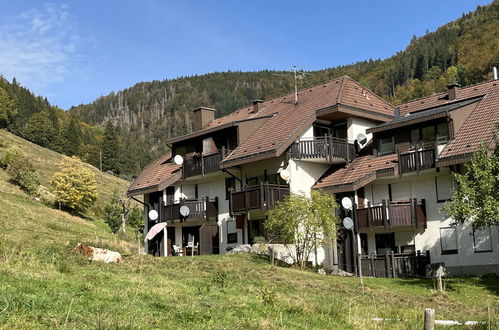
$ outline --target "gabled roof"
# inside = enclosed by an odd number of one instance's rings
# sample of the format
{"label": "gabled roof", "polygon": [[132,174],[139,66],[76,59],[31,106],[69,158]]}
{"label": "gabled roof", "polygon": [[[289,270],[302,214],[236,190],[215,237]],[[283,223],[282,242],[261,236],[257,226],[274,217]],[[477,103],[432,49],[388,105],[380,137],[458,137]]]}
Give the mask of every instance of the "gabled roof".
{"label": "gabled roof", "polygon": [[[298,103],[295,102],[293,93],[263,102],[259,105],[259,112],[253,113],[253,106],[241,108],[228,115],[214,120],[203,130],[169,140],[170,144],[206,134],[252,120],[266,118],[261,124],[255,125],[254,132],[250,135],[222,161],[221,167],[225,168],[266,158],[276,157],[282,154],[316,119],[318,114],[322,115],[337,112],[347,113],[352,116],[365,116],[379,122],[384,122],[393,119],[394,106],[376,95],[349,77],[344,76],[325,83],[298,91]],[[127,192],[131,195],[160,190],[182,178],[180,167],[168,162],[172,155],[166,155],[147,167],[146,167]]]}
{"label": "gabled roof", "polygon": [[448,100],[448,92],[445,92],[426,97],[421,98],[409,101],[398,106],[400,109],[401,117],[408,113],[419,111],[437,106],[455,102],[458,100],[462,100],[484,95],[487,94],[490,89],[497,85],[497,81],[487,81],[480,83],[464,87],[459,89],[458,94],[458,98],[455,100]]}
{"label": "gabled roof", "polygon": [[409,125],[438,118],[447,116],[448,112],[465,106],[479,101],[483,97],[480,96],[469,99],[463,100],[459,100],[454,102],[436,106],[431,108],[411,113],[408,113],[402,117],[395,118],[395,119],[389,122],[383,123],[371,128],[366,130],[367,133],[375,133]]}
{"label": "gabled roof", "polygon": [[[276,157],[280,155],[316,120],[317,114],[324,110],[355,113],[356,116],[369,115],[381,122],[393,119],[394,107],[349,77],[345,76],[326,83],[305,89],[298,92],[298,102],[294,103],[294,94],[290,94],[263,102],[260,106],[259,116],[273,114],[271,118],[261,126],[237,148],[230,153],[222,162],[222,167],[228,167],[265,158]],[[215,120],[213,125],[220,125],[245,116],[251,116],[252,107],[247,107],[239,110],[225,117]]]}
{"label": "gabled roof", "polygon": [[[462,88],[458,92],[458,98],[454,100],[447,100],[447,93],[440,94],[412,101],[401,105],[400,108],[402,117],[369,129],[368,132],[376,132],[397,127],[411,121],[426,120],[430,117],[445,113],[473,103],[478,103],[460,129],[439,155],[436,166],[447,166],[462,163],[469,161],[473,152],[477,150],[482,142],[491,147],[495,136],[495,125],[499,120],[499,81],[489,81],[482,83]],[[397,175],[397,154],[378,157],[367,155],[357,157],[351,163],[340,169],[332,168],[319,179],[314,188],[326,190],[333,192],[353,191],[373,181],[380,176]]]}
{"label": "gabled roof", "polygon": [[454,139],[451,140],[440,154],[437,160],[437,166],[447,166],[469,161],[473,152],[477,151],[483,141],[488,148],[492,148],[497,130],[495,126],[499,119],[499,83],[497,80],[486,83],[470,87],[474,92],[479,91],[484,94],[483,98],[466,120],[461,128],[457,133]]}
{"label": "gabled roof", "polygon": [[374,157],[373,155],[368,155],[356,157],[352,162],[341,168],[336,170],[333,168],[322,176],[313,187],[313,189],[320,189],[332,192],[333,193],[349,191],[354,191],[362,187],[375,180],[376,178],[388,175],[394,175],[397,167],[397,155],[395,154],[378,157]]}
{"label": "gabled roof", "polygon": [[176,164],[171,161],[172,156],[171,152],[161,157],[152,163],[145,167],[141,173],[130,186],[127,192],[128,197],[129,196],[139,195],[162,190],[182,178],[181,166]]}

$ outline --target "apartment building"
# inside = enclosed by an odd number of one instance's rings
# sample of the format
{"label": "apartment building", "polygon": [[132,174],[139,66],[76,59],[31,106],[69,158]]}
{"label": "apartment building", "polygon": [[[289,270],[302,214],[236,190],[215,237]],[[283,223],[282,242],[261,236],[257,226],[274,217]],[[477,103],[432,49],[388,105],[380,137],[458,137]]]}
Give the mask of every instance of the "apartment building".
{"label": "apartment building", "polygon": [[[455,226],[438,210],[450,197],[453,186],[452,173],[461,171],[481,142],[493,144],[494,122],[499,121],[499,89],[496,80],[464,88],[450,86],[447,92],[403,104],[396,108],[348,77],[341,78],[267,101],[255,100],[252,105],[239,109],[224,117],[216,118],[214,109],[200,108],[193,112],[194,132],[167,141],[173,151],[146,167],[128,190],[128,196],[144,195],[146,232],[157,223],[165,223],[165,229],[145,245],[148,253],[162,256],[191,253],[208,254],[224,253],[240,244],[252,244],[258,236],[267,236],[264,230],[265,213],[290,193],[309,195],[312,188],[335,194],[336,198],[350,197],[355,205],[348,215],[354,219],[354,231],[341,230],[339,244],[333,249],[318,249],[319,262],[354,272],[358,262],[357,255],[406,254],[424,254],[431,263],[442,262],[454,274],[499,272],[499,234],[497,228],[474,230],[468,225]],[[150,210],[155,210],[159,217],[152,221],[148,215]]]}

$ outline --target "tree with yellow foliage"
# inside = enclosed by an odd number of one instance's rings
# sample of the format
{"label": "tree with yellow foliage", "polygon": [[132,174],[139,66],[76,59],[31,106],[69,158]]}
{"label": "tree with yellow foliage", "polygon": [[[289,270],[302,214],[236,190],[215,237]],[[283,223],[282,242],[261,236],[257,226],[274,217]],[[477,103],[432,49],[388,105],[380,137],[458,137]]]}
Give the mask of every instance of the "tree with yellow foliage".
{"label": "tree with yellow foliage", "polygon": [[98,195],[96,182],[94,173],[81,162],[79,158],[72,156],[74,157],[64,157],[60,164],[61,170],[52,176],[51,182],[54,187],[54,193],[56,197],[56,201],[66,208],[79,212],[83,212],[94,203]]}

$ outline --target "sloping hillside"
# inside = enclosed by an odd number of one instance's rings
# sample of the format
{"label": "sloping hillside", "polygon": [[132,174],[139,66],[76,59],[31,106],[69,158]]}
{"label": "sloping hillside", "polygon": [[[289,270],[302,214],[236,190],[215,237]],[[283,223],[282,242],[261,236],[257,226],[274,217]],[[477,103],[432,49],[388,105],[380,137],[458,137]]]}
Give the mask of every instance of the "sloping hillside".
{"label": "sloping hillside", "polygon": [[[63,156],[56,152],[46,148],[41,147],[4,130],[0,129],[0,154],[11,145],[16,145],[30,158],[36,169],[40,172],[41,186],[42,194],[46,194],[50,198],[51,191],[50,180],[53,174],[59,169],[58,165],[61,161]],[[125,192],[129,186],[130,182],[112,175],[106,173],[102,173],[96,168],[91,165],[86,165],[95,173],[98,186],[98,190],[99,196],[94,206],[85,214],[91,217],[95,217],[103,209],[107,202],[109,202],[114,191]],[[0,189],[5,188],[0,185]]]}
{"label": "sloping hillside", "polygon": [[[491,329],[498,327],[499,305],[497,299],[499,284],[497,277],[485,279],[472,278],[447,280],[447,293],[438,294],[429,279],[364,279],[365,291],[361,289],[358,279],[318,275],[314,272],[270,266],[265,258],[249,255],[223,255],[157,258],[146,255],[137,255],[137,244],[120,240],[97,220],[85,220],[51,208],[35,201],[9,182],[7,174],[0,169],[0,329],[53,328],[195,328],[241,329],[306,328],[353,329],[405,329],[422,327],[424,308],[435,308],[439,319],[473,320],[487,322]],[[78,242],[117,250],[125,256],[125,264],[93,263],[71,251]],[[31,152],[35,163],[43,168],[45,179],[52,170],[52,161],[57,160],[59,156],[33,146],[2,131],[0,136],[12,143],[18,143]],[[119,186],[125,183],[103,176],[106,187]],[[379,324],[372,321],[373,317],[400,319],[400,322],[387,321]]]}
{"label": "sloping hillside", "polygon": [[[406,49],[385,60],[368,60],[348,65],[309,72],[305,79],[300,81],[300,89],[342,76],[348,75],[376,93],[395,104],[412,99],[443,91],[448,84],[456,81],[463,85],[479,82],[490,78],[492,66],[499,65],[499,23],[499,1],[495,0],[489,6],[479,7],[473,12],[466,14],[459,18],[422,37],[412,39]],[[101,125],[109,120],[119,127],[124,136],[131,137],[135,144],[140,142],[163,151],[166,147],[165,141],[170,137],[184,134],[192,130],[191,115],[192,110],[200,106],[209,106],[216,109],[216,116],[222,116],[250,103],[253,99],[267,99],[294,91],[292,74],[288,73],[289,80],[282,76],[285,72],[266,71],[257,72],[224,72],[160,81],[142,82],[124,90],[101,97],[90,104],[73,107],[70,111],[88,123]]]}

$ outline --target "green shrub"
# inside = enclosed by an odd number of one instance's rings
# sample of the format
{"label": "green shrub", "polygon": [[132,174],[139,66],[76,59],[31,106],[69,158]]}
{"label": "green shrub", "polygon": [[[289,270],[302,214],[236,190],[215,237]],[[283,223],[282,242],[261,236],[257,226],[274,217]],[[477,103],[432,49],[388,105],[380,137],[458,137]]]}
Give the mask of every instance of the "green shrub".
{"label": "green shrub", "polygon": [[23,156],[24,157],[14,157],[10,159],[7,169],[7,173],[11,176],[11,181],[19,186],[30,195],[37,195],[38,188],[40,184],[39,174],[38,173],[31,162],[27,158]]}
{"label": "green shrub", "polygon": [[25,158],[24,154],[20,148],[16,146],[11,146],[5,151],[3,155],[0,159],[0,167],[4,168],[5,169],[8,167],[11,162]]}

